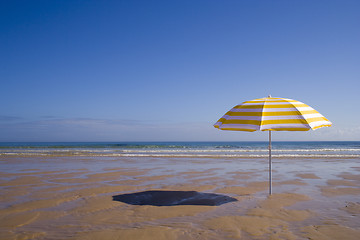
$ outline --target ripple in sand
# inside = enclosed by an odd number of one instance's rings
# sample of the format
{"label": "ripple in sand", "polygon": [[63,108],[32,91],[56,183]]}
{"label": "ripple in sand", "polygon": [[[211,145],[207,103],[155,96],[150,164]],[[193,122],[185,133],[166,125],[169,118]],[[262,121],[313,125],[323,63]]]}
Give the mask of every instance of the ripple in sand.
{"label": "ripple in sand", "polygon": [[356,230],[345,226],[334,224],[330,225],[315,225],[309,226],[302,228],[302,229],[304,233],[304,237],[306,237],[310,239],[325,240],[339,239],[354,240],[358,240],[360,235],[360,230]]}

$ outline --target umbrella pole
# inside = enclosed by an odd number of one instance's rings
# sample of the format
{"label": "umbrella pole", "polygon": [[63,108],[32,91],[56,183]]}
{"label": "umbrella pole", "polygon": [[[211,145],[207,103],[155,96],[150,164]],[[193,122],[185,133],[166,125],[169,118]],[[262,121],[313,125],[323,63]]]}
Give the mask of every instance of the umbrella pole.
{"label": "umbrella pole", "polygon": [[271,130],[269,130],[269,195],[273,194],[272,193],[272,169],[271,154]]}

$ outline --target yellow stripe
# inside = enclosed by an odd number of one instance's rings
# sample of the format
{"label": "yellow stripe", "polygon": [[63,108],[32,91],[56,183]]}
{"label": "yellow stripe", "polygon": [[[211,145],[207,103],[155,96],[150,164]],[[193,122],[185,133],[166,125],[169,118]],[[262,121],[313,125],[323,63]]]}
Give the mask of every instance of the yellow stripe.
{"label": "yellow stripe", "polygon": [[266,120],[262,121],[262,125],[277,124],[309,124],[307,123],[309,122],[304,119],[279,119],[277,120]]}
{"label": "yellow stripe", "polygon": [[326,127],[331,127],[332,124],[326,124],[318,126],[317,126],[312,129],[315,130],[319,128]]}
{"label": "yellow stripe", "polygon": [[255,120],[240,120],[233,119],[229,120],[221,121],[222,123],[231,124],[248,124],[260,126],[261,121]]}
{"label": "yellow stripe", "polygon": [[219,123],[223,123],[227,120],[225,118],[221,118],[216,122]]}
{"label": "yellow stripe", "polygon": [[254,109],[265,108],[263,109],[272,108],[288,108],[305,107],[309,107],[308,105],[304,104],[283,104],[279,105],[275,104],[267,104],[263,105],[238,105],[233,108],[236,109]]}
{"label": "yellow stripe", "polygon": [[231,116],[262,116],[263,114],[263,112],[229,112],[227,113],[226,114],[226,115]]}
{"label": "yellow stripe", "polygon": [[237,128],[222,128],[216,127],[219,128],[221,130],[227,130],[238,131],[242,131],[253,132],[257,130],[252,129]]}
{"label": "yellow stripe", "polygon": [[[270,103],[270,102],[273,103],[278,103],[289,102],[296,103],[296,102],[300,103],[299,101],[293,100],[286,100],[279,98],[271,98],[269,102],[269,100],[269,98],[265,99],[257,99],[249,101],[242,102],[245,103],[263,103],[265,102]],[[275,99],[277,100],[272,100]]]}
{"label": "yellow stripe", "polygon": [[263,105],[237,105],[239,106],[235,106],[234,109],[261,109],[265,106]]}
{"label": "yellow stripe", "polygon": [[229,111],[226,115],[233,116],[296,116],[294,115],[298,116],[306,114],[314,114],[319,113],[315,110],[310,110],[308,111],[301,111],[303,112],[296,111],[292,111],[274,112],[233,112]]}
{"label": "yellow stripe", "polygon": [[307,131],[311,129],[309,128],[282,128],[276,129],[277,128],[273,129],[266,129],[261,131]]}
{"label": "yellow stripe", "polygon": [[320,121],[329,121],[324,117],[319,117],[315,118],[309,118],[305,120],[309,123]]}
{"label": "yellow stripe", "polygon": [[324,117],[316,117],[318,118],[300,119],[286,119],[270,120],[266,120],[262,121],[262,125],[275,124],[307,124],[320,121],[329,121]]}

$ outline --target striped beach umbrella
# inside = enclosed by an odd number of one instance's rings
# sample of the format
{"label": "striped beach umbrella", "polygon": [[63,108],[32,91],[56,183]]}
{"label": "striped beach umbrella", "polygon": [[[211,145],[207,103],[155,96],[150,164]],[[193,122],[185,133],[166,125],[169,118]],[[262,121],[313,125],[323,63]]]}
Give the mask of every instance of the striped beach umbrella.
{"label": "striped beach umbrella", "polygon": [[222,130],[245,131],[253,132],[254,131],[269,131],[269,193],[271,196],[272,190],[271,161],[271,131],[307,131],[311,129],[314,130],[323,127],[329,127],[333,124],[322,115],[311,107],[301,102],[295,100],[284,98],[275,98],[270,96],[266,98],[262,98],[244,102],[236,106],[229,111],[213,125],[214,127]]}

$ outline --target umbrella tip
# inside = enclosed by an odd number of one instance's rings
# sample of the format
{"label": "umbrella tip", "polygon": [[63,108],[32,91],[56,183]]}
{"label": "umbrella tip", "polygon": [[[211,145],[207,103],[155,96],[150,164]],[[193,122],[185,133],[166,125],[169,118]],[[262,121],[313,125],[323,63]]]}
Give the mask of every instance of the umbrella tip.
{"label": "umbrella tip", "polygon": [[271,98],[271,95],[269,93],[268,98]]}

